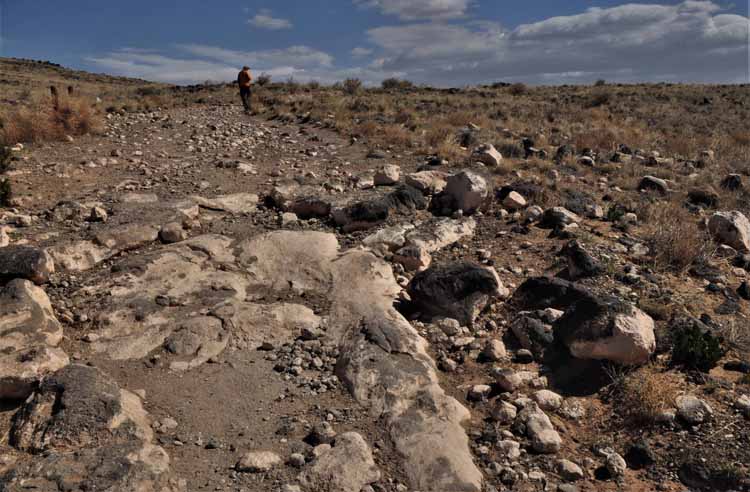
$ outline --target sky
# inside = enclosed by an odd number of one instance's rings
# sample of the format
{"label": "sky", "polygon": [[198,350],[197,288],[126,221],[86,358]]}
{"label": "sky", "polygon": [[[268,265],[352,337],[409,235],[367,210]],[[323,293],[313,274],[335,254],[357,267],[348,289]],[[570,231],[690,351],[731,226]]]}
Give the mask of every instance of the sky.
{"label": "sky", "polygon": [[735,3],[718,0],[655,0],[633,3],[611,0],[305,0],[129,0],[125,2],[94,0],[0,0],[0,56],[47,60],[73,68],[180,84],[233,81],[242,65],[249,65],[256,74],[267,73],[275,80],[319,81],[326,84],[354,76],[372,85],[392,76],[439,87],[485,84],[499,81],[535,84],[578,84],[603,79],[612,82],[681,82],[750,83],[750,24],[747,0]]}

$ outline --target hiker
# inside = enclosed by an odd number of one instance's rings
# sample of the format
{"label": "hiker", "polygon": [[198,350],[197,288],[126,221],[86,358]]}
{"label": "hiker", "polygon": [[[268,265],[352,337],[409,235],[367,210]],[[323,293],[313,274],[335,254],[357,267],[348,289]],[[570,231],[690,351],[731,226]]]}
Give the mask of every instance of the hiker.
{"label": "hiker", "polygon": [[244,108],[246,113],[249,113],[251,108],[251,93],[252,75],[249,67],[244,66],[241,71],[238,75],[238,82],[240,94]]}

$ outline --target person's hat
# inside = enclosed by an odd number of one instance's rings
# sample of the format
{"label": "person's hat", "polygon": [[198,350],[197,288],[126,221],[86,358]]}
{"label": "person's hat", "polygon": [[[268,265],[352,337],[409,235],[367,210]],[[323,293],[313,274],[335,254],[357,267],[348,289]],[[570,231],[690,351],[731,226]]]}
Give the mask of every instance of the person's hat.
{"label": "person's hat", "polygon": [[245,71],[250,69],[251,68],[247,66],[243,66],[242,70]]}

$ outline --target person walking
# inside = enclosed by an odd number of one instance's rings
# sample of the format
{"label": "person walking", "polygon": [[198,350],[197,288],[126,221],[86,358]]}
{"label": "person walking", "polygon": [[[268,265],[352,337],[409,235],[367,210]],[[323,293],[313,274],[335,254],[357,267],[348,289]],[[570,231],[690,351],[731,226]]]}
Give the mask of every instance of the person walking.
{"label": "person walking", "polygon": [[251,86],[253,78],[249,66],[244,66],[238,75],[238,82],[241,99],[246,113],[250,113],[251,107]]}

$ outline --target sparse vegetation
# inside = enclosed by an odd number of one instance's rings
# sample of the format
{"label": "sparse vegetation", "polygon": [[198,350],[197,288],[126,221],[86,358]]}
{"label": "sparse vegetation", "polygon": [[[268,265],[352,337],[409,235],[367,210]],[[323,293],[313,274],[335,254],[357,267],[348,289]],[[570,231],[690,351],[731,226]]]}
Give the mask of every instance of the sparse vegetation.
{"label": "sparse vegetation", "polygon": [[653,425],[664,411],[673,408],[677,392],[674,376],[654,366],[647,366],[624,376],[618,383],[615,393],[621,415],[633,425]]}
{"label": "sparse vegetation", "polygon": [[262,73],[255,79],[255,82],[258,86],[262,87],[266,86],[270,84],[272,79],[271,75],[266,73]]}
{"label": "sparse vegetation", "polygon": [[665,203],[661,202],[647,206],[646,212],[639,217],[646,222],[644,237],[651,251],[651,256],[654,266],[660,269],[672,269],[678,272],[683,272],[695,263],[706,259],[710,254],[713,248],[713,244],[705,231],[698,228],[698,218],[689,212],[682,206],[673,202]]}
{"label": "sparse vegetation", "polygon": [[414,87],[413,83],[407,80],[400,79],[396,78],[389,78],[382,81],[381,87],[386,90],[406,90],[410,89]]}
{"label": "sparse vegetation", "polygon": [[704,331],[696,324],[687,324],[678,328],[672,336],[673,344],[671,364],[690,370],[696,370],[707,373],[715,367],[725,352],[723,345],[723,339],[714,335],[709,331]]}
{"label": "sparse vegetation", "polygon": [[345,80],[342,84],[342,89],[346,94],[350,95],[354,95],[360,92],[362,85],[362,81],[358,79],[354,78],[350,78]]}

